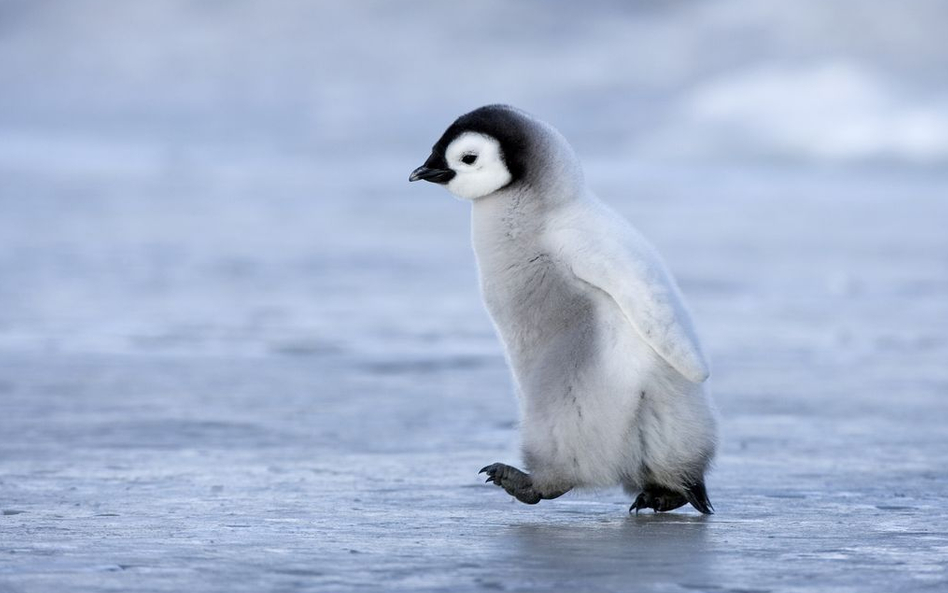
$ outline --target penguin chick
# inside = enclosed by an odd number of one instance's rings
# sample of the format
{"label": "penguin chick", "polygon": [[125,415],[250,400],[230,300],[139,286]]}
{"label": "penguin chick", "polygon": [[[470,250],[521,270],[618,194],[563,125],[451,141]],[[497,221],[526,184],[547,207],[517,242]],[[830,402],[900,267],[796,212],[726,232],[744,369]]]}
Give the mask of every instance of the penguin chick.
{"label": "penguin chick", "polygon": [[593,195],[586,186],[578,157],[556,129],[511,106],[489,105],[459,117],[440,137],[426,162],[411,173],[410,181],[425,180],[445,186],[454,196],[472,201],[472,238],[484,301],[505,347],[521,405],[522,451],[527,472],[498,462],[481,469],[491,481],[527,505],[555,498],[573,489],[621,486],[636,499],[629,512],[647,508],[665,512],[689,503],[704,514],[713,513],[703,480],[716,448],[716,417],[705,385],[710,371],[677,285],[657,252],[631,225]]}

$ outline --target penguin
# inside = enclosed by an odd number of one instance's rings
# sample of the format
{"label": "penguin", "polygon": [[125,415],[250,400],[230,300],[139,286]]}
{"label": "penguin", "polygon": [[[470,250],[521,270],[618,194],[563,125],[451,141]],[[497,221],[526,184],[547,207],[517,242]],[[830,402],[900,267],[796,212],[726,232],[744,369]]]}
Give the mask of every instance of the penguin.
{"label": "penguin", "polygon": [[621,486],[634,500],[628,512],[674,510],[689,503],[704,515],[713,513],[704,480],[717,448],[717,417],[706,382],[711,372],[677,283],[654,247],[629,223],[599,199],[587,188],[579,159],[565,138],[554,127],[508,105],[487,105],[459,117],[444,132],[423,164],[410,174],[409,181],[423,180],[444,186],[454,196],[471,202],[471,234],[483,300],[502,342],[520,404],[523,469],[497,462],[480,470],[492,482],[526,505],[555,498],[575,489]]}

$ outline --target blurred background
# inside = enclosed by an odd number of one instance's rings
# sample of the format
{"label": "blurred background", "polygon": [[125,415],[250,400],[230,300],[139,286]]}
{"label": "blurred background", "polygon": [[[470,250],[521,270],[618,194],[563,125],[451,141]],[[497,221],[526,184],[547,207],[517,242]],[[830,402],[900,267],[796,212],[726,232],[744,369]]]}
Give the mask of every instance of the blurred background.
{"label": "blurred background", "polygon": [[[438,335],[436,352],[498,350],[478,301],[467,235],[467,207],[436,188],[407,184],[407,176],[454,117],[483,104],[501,101],[519,106],[559,127],[583,157],[590,184],[665,250],[698,310],[717,298],[789,301],[806,293],[828,299],[858,288],[896,291],[876,260],[860,276],[846,237],[874,224],[872,250],[904,249],[902,232],[939,242],[944,219],[904,213],[935,206],[923,196],[944,195],[948,147],[948,46],[941,34],[948,8],[940,1],[804,0],[800,2],[480,2],[473,4],[362,2],[57,2],[4,0],[0,13],[0,348],[31,351],[172,352],[266,355],[283,353],[391,355],[426,346]],[[712,312],[697,317],[711,340],[722,339]],[[945,270],[916,282],[945,289]],[[794,319],[825,332],[826,319]],[[729,315],[725,325],[734,332],[742,317]]]}
{"label": "blurred background", "polygon": [[[589,184],[658,246],[681,284],[712,362],[724,439],[710,489],[722,520],[694,539],[668,523],[670,536],[638,549],[688,551],[696,581],[747,587],[787,581],[766,576],[773,567],[852,590],[912,584],[943,585],[945,537],[948,348],[948,4],[940,0],[815,0],[418,2],[0,0],[0,441],[0,541],[9,584],[43,588],[67,573],[79,589],[101,586],[98,569],[183,579],[167,590],[194,590],[186,565],[236,585],[302,577],[315,561],[329,566],[306,578],[339,591],[379,581],[412,591],[435,583],[481,585],[479,563],[506,562],[530,583],[567,568],[555,583],[607,574],[627,564],[596,565],[639,534],[625,519],[626,496],[602,492],[526,510],[474,481],[485,463],[517,460],[516,405],[500,346],[480,301],[469,237],[469,207],[438,187],[406,181],[454,117],[486,103],[513,103],[559,128],[581,155]],[[589,531],[578,546],[557,522],[581,529],[596,512],[611,535]],[[466,513],[479,513],[496,528],[455,538]],[[942,535],[912,540],[908,557],[897,536],[934,529]],[[509,521],[540,522],[535,531],[512,531]],[[412,581],[413,557],[433,580]],[[550,542],[572,552],[544,556]],[[420,462],[445,473],[414,472]]]}

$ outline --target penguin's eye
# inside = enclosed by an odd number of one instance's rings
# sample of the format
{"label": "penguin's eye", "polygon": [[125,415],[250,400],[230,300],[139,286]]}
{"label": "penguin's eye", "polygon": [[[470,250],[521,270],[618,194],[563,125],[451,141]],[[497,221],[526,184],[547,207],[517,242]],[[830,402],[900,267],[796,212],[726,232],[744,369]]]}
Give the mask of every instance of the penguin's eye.
{"label": "penguin's eye", "polygon": [[471,165],[475,163],[477,159],[477,155],[470,153],[462,156],[461,161],[466,164]]}

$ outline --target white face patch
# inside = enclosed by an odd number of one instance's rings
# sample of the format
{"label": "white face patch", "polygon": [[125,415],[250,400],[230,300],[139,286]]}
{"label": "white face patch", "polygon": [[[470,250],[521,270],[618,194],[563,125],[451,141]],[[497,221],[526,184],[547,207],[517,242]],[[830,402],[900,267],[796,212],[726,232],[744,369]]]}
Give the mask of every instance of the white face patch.
{"label": "white face patch", "polygon": [[500,144],[496,139],[490,136],[473,132],[465,132],[452,141],[444,152],[448,167],[454,171],[455,175],[446,185],[447,189],[459,198],[473,200],[490,194],[510,183],[512,177],[503,160]]}

